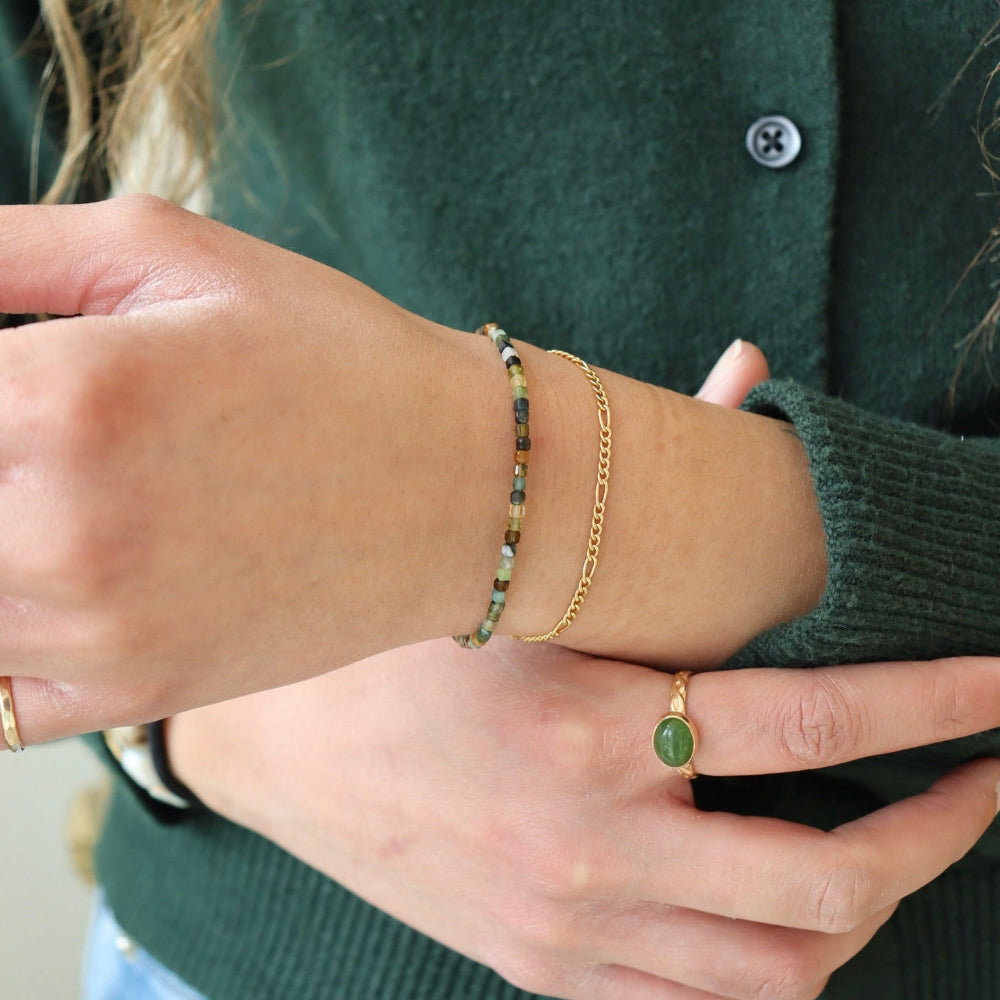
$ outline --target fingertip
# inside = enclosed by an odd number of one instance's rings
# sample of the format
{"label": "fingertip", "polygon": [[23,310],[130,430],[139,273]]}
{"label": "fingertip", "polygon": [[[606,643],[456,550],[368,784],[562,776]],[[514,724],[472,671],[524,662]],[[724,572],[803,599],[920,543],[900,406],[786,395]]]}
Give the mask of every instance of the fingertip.
{"label": "fingertip", "polygon": [[[964,799],[968,805],[968,818],[973,838],[977,840],[1000,812],[1000,758],[985,757],[969,761],[955,768],[934,782],[928,792],[942,794],[956,801]],[[974,804],[978,799],[983,805],[977,808]]]}
{"label": "fingertip", "polygon": [[748,341],[737,339],[727,349],[713,367],[696,397],[704,401],[731,408],[739,406],[751,388],[769,377],[767,360],[760,348]]}
{"label": "fingertip", "polygon": [[987,758],[983,758],[977,761],[969,762],[973,765],[981,766],[985,772],[984,781],[988,782],[992,782],[994,798],[993,803],[993,813],[994,817],[1000,813],[1000,758],[992,757]]}
{"label": "fingertip", "polygon": [[733,361],[734,377],[742,394],[739,401],[741,403],[747,392],[757,384],[768,379],[770,375],[769,366],[764,352],[754,343],[747,341],[741,341],[740,351]]}

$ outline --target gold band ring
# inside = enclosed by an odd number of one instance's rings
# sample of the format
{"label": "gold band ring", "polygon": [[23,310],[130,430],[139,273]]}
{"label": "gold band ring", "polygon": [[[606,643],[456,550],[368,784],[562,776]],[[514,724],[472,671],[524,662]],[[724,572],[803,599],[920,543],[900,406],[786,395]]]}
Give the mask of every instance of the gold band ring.
{"label": "gold band ring", "polygon": [[10,677],[0,677],[0,723],[8,748],[15,753],[23,751],[24,747],[19,735],[14,708]]}
{"label": "gold band ring", "polygon": [[653,748],[657,756],[664,764],[677,770],[679,775],[690,780],[697,776],[692,762],[698,745],[698,735],[696,727],[686,714],[687,685],[691,676],[690,671],[681,671],[674,676],[669,712],[657,722],[653,735]]}

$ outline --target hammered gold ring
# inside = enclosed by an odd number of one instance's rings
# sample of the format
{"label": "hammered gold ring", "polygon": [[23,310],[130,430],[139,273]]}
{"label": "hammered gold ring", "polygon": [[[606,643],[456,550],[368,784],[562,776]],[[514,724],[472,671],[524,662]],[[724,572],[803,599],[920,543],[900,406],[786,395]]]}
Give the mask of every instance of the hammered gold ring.
{"label": "hammered gold ring", "polygon": [[15,753],[23,751],[24,747],[19,735],[14,708],[10,677],[0,677],[0,723],[8,748]]}
{"label": "hammered gold ring", "polygon": [[658,758],[666,765],[675,769],[681,777],[691,780],[698,776],[692,763],[698,744],[698,731],[686,713],[686,700],[688,683],[691,676],[690,671],[681,671],[674,676],[669,712],[659,720],[653,732],[653,748]]}

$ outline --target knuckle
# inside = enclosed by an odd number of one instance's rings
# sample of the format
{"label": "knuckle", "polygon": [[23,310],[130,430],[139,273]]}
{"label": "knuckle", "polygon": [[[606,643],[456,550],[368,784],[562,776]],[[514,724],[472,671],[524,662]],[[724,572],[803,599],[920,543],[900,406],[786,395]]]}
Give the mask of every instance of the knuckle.
{"label": "knuckle", "polygon": [[779,712],[777,718],[779,746],[784,755],[798,766],[809,769],[852,757],[865,738],[866,720],[862,707],[843,685],[827,673],[818,671],[796,680],[793,696],[782,702],[786,707],[783,713]]}
{"label": "knuckle", "polygon": [[515,833],[512,842],[501,845],[494,855],[501,868],[516,874],[507,883],[503,892],[492,903],[498,925],[507,929],[510,938],[533,954],[549,958],[577,953],[587,932],[585,914],[591,910],[587,904],[600,897],[591,884],[597,879],[596,866],[571,847],[571,840],[568,836],[547,834],[542,837],[523,837]]}
{"label": "knuckle", "polygon": [[143,193],[125,195],[111,199],[103,204],[104,210],[109,213],[122,234],[126,236],[131,235],[143,242],[148,241],[152,227],[158,228],[183,216],[183,211],[176,204],[155,195]]}
{"label": "knuckle", "polygon": [[[127,544],[118,537],[118,530],[113,521],[108,523],[100,510],[86,501],[71,501],[59,515],[60,526],[52,531],[46,542],[40,545],[28,573],[41,582],[47,595],[71,608],[75,606],[86,607],[95,613],[107,614],[113,605],[111,598],[120,593],[132,559]],[[88,645],[107,645],[109,637],[122,634],[121,624],[109,618],[101,622],[100,629],[93,627],[87,630]]]}
{"label": "knuckle", "polygon": [[[138,661],[148,657],[153,644],[149,640],[151,632],[137,616],[129,616],[102,608],[76,617],[75,640],[78,648],[86,653],[93,662],[107,664]],[[170,693],[159,688],[154,677],[145,676],[132,690],[139,699],[150,699],[150,704]]]}
{"label": "knuckle", "polygon": [[490,964],[499,975],[516,988],[533,995],[550,996],[564,995],[563,990],[567,978],[565,972],[558,963],[529,949],[514,949],[500,956]]}
{"label": "knuckle", "polygon": [[531,913],[522,914],[522,932],[533,953],[550,961],[574,951],[578,942],[579,928],[576,922],[566,910],[556,905],[534,907]]}
{"label": "knuckle", "polygon": [[61,358],[59,364],[49,366],[24,387],[26,405],[30,412],[45,455],[69,467],[70,472],[85,469],[105,456],[121,430],[117,403],[124,376],[115,360],[103,355],[100,362],[79,356],[80,351]]}
{"label": "knuckle", "polygon": [[83,599],[91,598],[106,591],[110,583],[109,560],[104,551],[106,547],[85,522],[89,519],[76,510],[62,508],[47,517],[45,527],[32,537],[32,544],[23,546],[17,554],[16,571],[23,586],[42,592],[46,599],[71,606]]}
{"label": "knuckle", "polygon": [[549,696],[539,703],[532,733],[538,744],[538,752],[541,758],[549,761],[562,782],[573,784],[598,760],[600,740],[590,719],[572,706],[568,706],[555,696]]}
{"label": "knuckle", "polygon": [[554,900],[592,899],[601,892],[600,878],[601,866],[595,862],[590,851],[575,838],[559,827],[545,833],[522,848],[522,867],[537,897]]}
{"label": "knuckle", "polygon": [[[101,208],[107,221],[104,237],[110,248],[120,252],[119,248],[124,244],[128,246],[137,278],[150,267],[152,261],[162,258],[174,245],[186,214],[180,207],[166,200],[150,194],[129,194],[106,201]],[[116,296],[109,296],[109,305],[115,306]]]}
{"label": "knuckle", "polygon": [[877,895],[871,874],[868,869],[853,858],[841,855],[833,864],[829,864],[815,881],[807,903],[805,922],[809,928],[828,934],[840,934],[852,931],[876,911],[878,904]]}
{"label": "knuckle", "polygon": [[931,677],[932,689],[929,694],[929,704],[934,705],[938,717],[944,728],[946,735],[961,733],[970,720],[979,716],[986,701],[982,697],[982,693],[967,682],[967,674],[948,670],[939,670],[932,673]]}
{"label": "knuckle", "polygon": [[559,887],[563,884],[567,852],[566,839],[548,817],[540,817],[535,813],[515,818],[505,817],[495,811],[484,825],[484,835],[489,853],[508,871],[516,872],[520,883],[531,897],[541,900],[551,899],[558,895]]}
{"label": "knuckle", "polygon": [[[124,590],[124,583],[135,560],[126,543],[117,537],[118,531],[113,522],[108,525],[100,511],[87,510],[82,503],[70,502],[52,518],[51,530],[33,546],[19,556],[18,571],[26,584],[40,587],[48,599],[57,602],[67,610],[88,608],[93,613],[107,616]],[[121,622],[108,617],[79,630],[76,637],[81,648],[123,647],[123,637],[128,634]]]}
{"label": "knuckle", "polygon": [[102,540],[100,530],[88,523],[89,519],[75,512],[73,524],[67,523],[57,539],[53,540],[43,558],[48,560],[39,568],[51,587],[59,596],[71,603],[81,600],[90,600],[110,591],[117,576],[113,569],[112,547]]}
{"label": "knuckle", "polygon": [[622,779],[637,770],[644,757],[639,750],[633,720],[616,714],[604,705],[587,700],[568,697],[565,691],[558,690],[541,693],[532,705],[529,734],[533,755],[560,784],[571,793],[591,795],[595,788],[619,791],[628,783]]}
{"label": "knuckle", "polygon": [[119,470],[128,466],[120,460],[129,446],[130,434],[114,360],[104,372],[96,364],[76,364],[73,358],[58,371],[48,370],[20,388],[26,404],[22,414],[30,429],[31,454],[22,468],[25,495],[39,498],[33,545],[23,547],[21,571],[70,596],[104,594],[119,581],[129,545],[136,545],[142,534],[135,531],[130,513],[132,492]]}
{"label": "knuckle", "polygon": [[[94,210],[98,213],[91,255],[85,263],[80,266],[92,311],[105,314],[115,313],[134,300],[140,291],[162,268],[162,262],[176,242],[173,235],[177,225],[172,219],[181,209],[152,195],[138,194],[114,198],[98,204]],[[122,256],[123,249],[127,250],[127,259]]]}
{"label": "knuckle", "polygon": [[[149,194],[135,194],[113,199],[107,203],[109,227],[105,235],[111,249],[108,269],[92,290],[95,300],[104,303],[107,311],[117,311],[124,305],[159,299],[165,295],[170,298],[198,297],[204,294],[217,294],[237,287],[245,294],[255,283],[238,281],[241,268],[233,262],[226,263],[226,254],[219,252],[233,238],[203,218],[167,200]],[[117,264],[123,244],[128,246],[132,266],[125,274]]]}

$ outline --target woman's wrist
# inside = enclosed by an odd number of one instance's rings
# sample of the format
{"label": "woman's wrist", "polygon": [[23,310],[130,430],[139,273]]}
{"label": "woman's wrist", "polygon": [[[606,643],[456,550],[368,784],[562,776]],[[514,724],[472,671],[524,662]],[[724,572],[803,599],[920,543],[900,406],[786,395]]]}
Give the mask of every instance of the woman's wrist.
{"label": "woman's wrist", "polygon": [[[418,318],[343,274],[152,199],[122,199],[100,205],[4,208],[4,239],[11,246],[8,309],[73,317],[35,326],[4,345],[12,421],[5,436],[15,472],[5,480],[11,544],[4,558],[6,589],[17,606],[18,665],[19,722],[25,743],[147,719],[321,673],[397,646],[467,632],[483,620],[506,520],[513,456],[509,382],[492,343]],[[821,533],[801,450],[775,423],[702,405],[618,376],[604,375],[616,432],[600,564],[580,616],[560,639],[588,651],[691,666],[718,661],[757,630],[809,606],[789,598],[786,564],[819,565],[788,550]],[[517,634],[545,632],[558,622],[577,585],[592,517],[598,434],[594,399],[586,379],[566,360],[526,347],[521,351],[533,399],[527,509],[504,628]]]}
{"label": "woman's wrist", "polygon": [[[824,536],[804,450],[788,424],[717,407],[611,373],[600,372],[614,415],[613,462],[599,563],[590,591],[575,623],[558,641],[589,652],[666,665],[710,666],[722,662],[759,632],[808,612],[819,602],[826,576]],[[518,344],[532,391],[532,448],[527,507],[515,574],[498,634],[533,634],[549,630],[562,616],[580,578],[593,513],[599,433],[594,391],[576,368],[544,351]],[[502,532],[512,448],[509,415],[503,409],[503,369],[489,354],[496,372],[478,391],[492,391],[502,402],[492,467],[480,477],[480,490],[492,491],[494,512],[475,528],[485,537]],[[485,607],[496,552],[492,541],[478,548],[479,564],[472,573],[458,571],[470,585],[475,607],[464,612],[472,619]]]}

